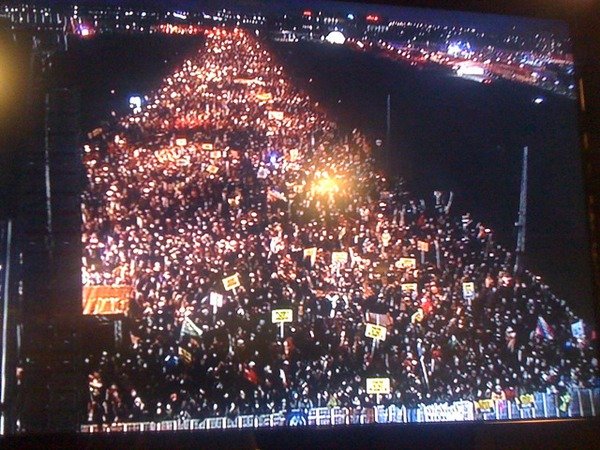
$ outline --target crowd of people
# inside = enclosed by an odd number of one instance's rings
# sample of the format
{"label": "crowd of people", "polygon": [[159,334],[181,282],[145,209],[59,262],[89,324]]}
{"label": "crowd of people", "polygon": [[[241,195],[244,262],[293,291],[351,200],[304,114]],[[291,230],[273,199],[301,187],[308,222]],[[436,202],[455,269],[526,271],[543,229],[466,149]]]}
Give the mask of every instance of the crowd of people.
{"label": "crowd of people", "polygon": [[[521,393],[589,386],[598,383],[595,335],[573,336],[570,325],[578,320],[565,302],[555,297],[542,280],[528,272],[514,274],[514,256],[495,243],[490,229],[467,216],[453,215],[450,193],[436,191],[429,200],[410,199],[376,168],[369,140],[357,130],[344,131],[291,82],[264,42],[245,30],[224,28],[207,30],[203,47],[162,84],[141,109],[90,141],[84,149],[88,178],[83,211],[83,285],[132,285],[128,315],[131,329],[124,349],[89,355],[89,421],[93,423],[229,416],[274,412],[318,406],[366,407],[377,403],[402,405],[488,398],[512,398]],[[379,396],[366,393],[366,378],[390,378],[391,394]],[[292,322],[272,323],[272,310],[292,309]],[[385,340],[365,336],[367,323],[386,327]],[[473,283],[473,294],[465,292],[463,283]]]}

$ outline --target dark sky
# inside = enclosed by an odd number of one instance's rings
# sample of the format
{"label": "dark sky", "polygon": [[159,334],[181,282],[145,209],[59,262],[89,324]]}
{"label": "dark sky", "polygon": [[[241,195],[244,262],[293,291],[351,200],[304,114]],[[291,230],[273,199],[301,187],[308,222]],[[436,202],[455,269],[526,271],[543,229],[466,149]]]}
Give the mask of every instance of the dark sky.
{"label": "dark sky", "polygon": [[64,4],[95,5],[103,4],[124,6],[137,8],[142,7],[161,9],[169,9],[202,10],[211,11],[221,8],[229,8],[242,11],[259,11],[263,13],[275,13],[294,12],[305,9],[312,9],[345,14],[363,15],[372,13],[379,14],[388,18],[418,20],[445,25],[460,25],[481,28],[487,31],[508,31],[514,26],[521,30],[534,31],[551,31],[567,35],[567,28],[564,22],[553,20],[545,20],[507,15],[471,13],[470,12],[435,9],[406,7],[378,4],[374,2],[364,2],[357,3],[334,1],[300,0],[279,0],[275,1],[263,0],[110,0],[72,0],[60,1],[37,0],[37,4]]}

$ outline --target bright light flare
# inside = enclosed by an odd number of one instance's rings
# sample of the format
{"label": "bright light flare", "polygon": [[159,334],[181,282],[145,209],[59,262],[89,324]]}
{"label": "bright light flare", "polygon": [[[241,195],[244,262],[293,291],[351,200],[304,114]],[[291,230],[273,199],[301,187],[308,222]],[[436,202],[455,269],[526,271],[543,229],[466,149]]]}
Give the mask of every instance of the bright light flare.
{"label": "bright light flare", "polygon": [[339,31],[332,31],[326,36],[325,40],[330,43],[333,44],[341,45],[345,43],[346,39],[344,35]]}
{"label": "bright light flare", "polygon": [[314,182],[312,189],[313,193],[320,195],[334,194],[339,192],[341,187],[340,185],[340,181],[333,178],[329,176],[326,176]]}

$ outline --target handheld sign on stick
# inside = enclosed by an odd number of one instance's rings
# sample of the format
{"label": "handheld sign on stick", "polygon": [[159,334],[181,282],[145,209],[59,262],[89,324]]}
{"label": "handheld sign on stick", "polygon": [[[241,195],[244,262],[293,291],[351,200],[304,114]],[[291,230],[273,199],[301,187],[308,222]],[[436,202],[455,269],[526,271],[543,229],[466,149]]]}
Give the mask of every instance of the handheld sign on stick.
{"label": "handheld sign on stick", "polygon": [[292,322],[293,318],[293,309],[277,309],[272,311],[272,323],[279,323],[280,327],[280,336],[283,340],[284,334],[284,322]]}

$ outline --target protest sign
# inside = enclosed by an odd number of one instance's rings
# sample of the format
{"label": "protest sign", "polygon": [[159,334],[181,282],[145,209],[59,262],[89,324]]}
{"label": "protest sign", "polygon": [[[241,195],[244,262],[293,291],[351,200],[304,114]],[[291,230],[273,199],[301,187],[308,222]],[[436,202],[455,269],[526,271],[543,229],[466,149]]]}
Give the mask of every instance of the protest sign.
{"label": "protest sign", "polygon": [[391,390],[390,383],[390,378],[366,378],[366,384],[367,394],[390,394]]}
{"label": "protest sign", "polygon": [[225,290],[228,291],[232,290],[240,286],[241,285],[238,274],[235,274],[228,277],[227,277],[222,280]]}
{"label": "protest sign", "polygon": [[292,322],[293,318],[293,310],[291,309],[275,309],[277,310],[272,310],[272,323],[277,323]]}
{"label": "protest sign", "polygon": [[384,341],[386,338],[387,331],[384,326],[368,323],[367,322],[365,332],[365,336],[373,339],[378,340]]}
{"label": "protest sign", "polygon": [[404,258],[400,258],[400,260],[396,262],[396,266],[401,269],[412,269],[416,268],[416,259],[414,258],[410,258],[402,257]]}

